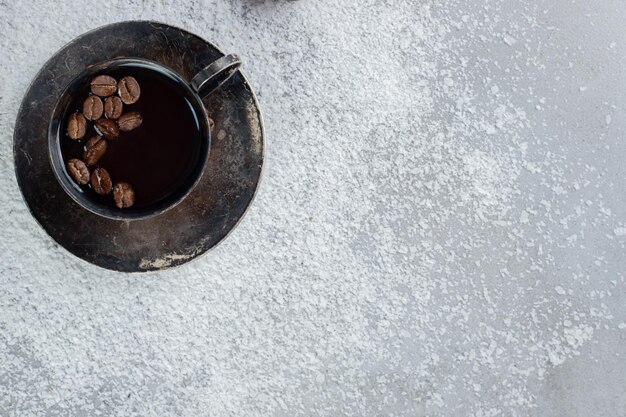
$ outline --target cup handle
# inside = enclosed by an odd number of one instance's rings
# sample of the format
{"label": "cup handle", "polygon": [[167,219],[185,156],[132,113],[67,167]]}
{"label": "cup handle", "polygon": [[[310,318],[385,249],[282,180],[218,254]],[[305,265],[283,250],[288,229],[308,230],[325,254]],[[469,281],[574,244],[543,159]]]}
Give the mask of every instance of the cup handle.
{"label": "cup handle", "polygon": [[237,70],[241,64],[239,57],[235,54],[230,54],[221,57],[205,67],[194,76],[191,81],[191,87],[200,95],[208,95],[225,83]]}

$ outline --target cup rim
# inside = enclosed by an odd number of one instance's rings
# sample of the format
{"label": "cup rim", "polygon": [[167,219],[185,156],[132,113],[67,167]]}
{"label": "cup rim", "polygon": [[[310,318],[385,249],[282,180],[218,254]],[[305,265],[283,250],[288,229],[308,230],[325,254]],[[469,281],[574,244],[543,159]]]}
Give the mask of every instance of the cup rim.
{"label": "cup rim", "polygon": [[[81,207],[96,215],[113,220],[125,221],[146,219],[165,213],[180,204],[196,187],[205,172],[210,152],[212,138],[206,109],[199,94],[193,89],[189,81],[185,80],[179,73],[167,66],[155,61],[138,57],[120,57],[106,60],[90,65],[73,78],[65,87],[55,102],[48,124],[48,147],[49,161],[55,176],[62,189]],[[201,148],[201,152],[194,175],[197,176],[185,188],[181,188],[180,194],[166,204],[157,202],[153,206],[131,211],[111,207],[95,202],[79,192],[79,188],[69,177],[65,171],[64,163],[60,148],[60,135],[58,135],[58,124],[63,122],[56,117],[67,109],[60,108],[72,87],[81,80],[113,66],[122,66],[129,65],[139,66],[161,72],[175,80],[177,85],[187,91],[187,96],[192,97],[195,102],[193,106],[195,112],[201,111],[197,115],[200,127],[205,144]]]}

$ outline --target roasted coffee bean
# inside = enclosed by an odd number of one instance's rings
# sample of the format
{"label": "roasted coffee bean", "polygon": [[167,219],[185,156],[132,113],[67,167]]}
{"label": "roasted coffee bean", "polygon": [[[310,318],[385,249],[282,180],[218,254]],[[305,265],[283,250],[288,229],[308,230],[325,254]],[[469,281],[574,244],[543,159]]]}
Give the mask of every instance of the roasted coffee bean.
{"label": "roasted coffee bean", "polygon": [[208,118],[210,130],[213,130],[215,126],[215,123],[213,119],[212,118]]}
{"label": "roasted coffee bean", "polygon": [[118,182],[113,188],[113,194],[116,206],[121,209],[122,208],[127,208],[131,207],[134,203],[135,198],[135,194],[133,189],[131,185],[125,182]]}
{"label": "roasted coffee bean", "polygon": [[105,97],[109,96],[113,94],[117,91],[117,84],[116,80],[112,77],[107,75],[101,75],[96,77],[92,80],[90,85],[92,93],[97,95],[101,97]]}
{"label": "roasted coffee bean", "polygon": [[100,118],[95,123],[95,127],[99,133],[107,139],[116,139],[119,135],[119,128],[115,121],[103,118]]}
{"label": "roasted coffee bean", "polygon": [[124,114],[119,118],[117,122],[119,127],[122,131],[129,131],[135,129],[141,125],[143,120],[141,116],[138,112],[130,112]]}
{"label": "roasted coffee bean", "polygon": [[83,114],[86,119],[93,120],[97,120],[102,116],[103,112],[103,104],[101,99],[97,96],[91,95],[84,101],[83,106]]}
{"label": "roasted coffee bean", "polygon": [[83,159],[86,165],[91,166],[96,164],[102,157],[105,153],[107,149],[107,143],[105,139],[98,136],[93,136],[95,137],[90,138],[86,145],[86,149],[83,156]]}
{"label": "roasted coffee bean", "polygon": [[131,104],[136,103],[140,96],[140,87],[136,79],[131,76],[126,76],[119,81],[118,88],[118,93],[122,100],[124,104]]}
{"label": "roasted coffee bean", "polygon": [[82,114],[78,113],[74,113],[68,118],[67,132],[68,136],[72,139],[76,140],[81,139],[85,135],[87,126],[87,122],[85,118]]}
{"label": "roasted coffee bean", "polygon": [[123,104],[121,99],[117,96],[112,96],[106,98],[104,105],[104,109],[105,115],[108,119],[114,120],[119,118],[122,114],[123,108]]}
{"label": "roasted coffee bean", "polygon": [[97,141],[101,139],[101,137],[97,135],[94,135],[88,139],[85,145],[86,148],[88,148],[94,145]]}
{"label": "roasted coffee bean", "polygon": [[84,162],[78,159],[70,159],[67,164],[67,168],[69,173],[74,180],[80,185],[84,185],[88,183],[90,179],[89,169],[87,167]]}
{"label": "roasted coffee bean", "polygon": [[103,168],[95,168],[91,175],[91,185],[95,192],[101,195],[105,195],[111,192],[112,188],[112,182],[110,176],[107,171]]}

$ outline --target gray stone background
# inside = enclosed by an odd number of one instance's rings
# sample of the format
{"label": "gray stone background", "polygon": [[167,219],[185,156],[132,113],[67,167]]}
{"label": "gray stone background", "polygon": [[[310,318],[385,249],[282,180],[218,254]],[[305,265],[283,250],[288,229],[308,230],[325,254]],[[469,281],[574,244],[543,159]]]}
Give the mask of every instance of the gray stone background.
{"label": "gray stone background", "polygon": [[[0,208],[0,416],[626,416],[626,222],[625,105],[626,67],[625,4],[623,0],[583,1],[446,0],[144,1],[0,1]],[[129,19],[153,19],[185,28],[244,58],[244,71],[259,95],[267,131],[267,161],[260,192],[244,221],[224,243],[196,262],[160,274],[126,275],[104,271],[74,258],[57,245],[36,224],[22,200],[13,174],[12,135],[17,109],[31,79],[54,52],[77,35],[104,24]]]}

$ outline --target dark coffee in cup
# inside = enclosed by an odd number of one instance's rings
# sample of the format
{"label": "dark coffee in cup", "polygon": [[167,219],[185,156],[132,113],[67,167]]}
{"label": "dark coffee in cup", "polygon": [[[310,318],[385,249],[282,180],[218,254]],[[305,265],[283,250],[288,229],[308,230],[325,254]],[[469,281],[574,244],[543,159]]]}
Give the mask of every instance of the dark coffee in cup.
{"label": "dark coffee in cup", "polygon": [[159,63],[141,58],[117,58],[89,66],[70,83],[57,101],[50,121],[48,135],[51,168],[61,186],[79,206],[97,215],[114,220],[138,220],[161,214],[174,207],[189,195],[202,178],[210,151],[212,121],[208,117],[202,99],[223,86],[242,64],[235,54],[220,57],[200,70],[188,81],[175,71]]}
{"label": "dark coffee in cup", "polygon": [[[68,116],[62,119],[60,144],[62,157],[66,163],[73,159],[84,159],[89,139],[102,135],[102,128],[98,129],[97,119],[94,123],[87,122],[85,134],[81,140],[72,139],[67,132],[72,113],[84,113],[89,121],[91,115],[113,121],[121,128],[116,137],[106,138],[106,149],[92,166],[105,168],[114,183],[121,182],[131,184],[134,191],[134,208],[139,209],[151,206],[165,199],[183,186],[198,162],[203,138],[199,118],[184,91],[177,83],[165,74],[143,66],[126,66],[103,71],[97,75],[107,75],[119,83],[118,88],[112,87],[113,94],[106,90],[107,84],[100,85],[95,90],[99,95],[93,93],[88,79],[77,88],[67,108]],[[91,183],[79,185],[86,196],[97,203],[114,207],[115,203],[113,196],[96,193]],[[135,101],[129,93],[125,80],[135,81],[140,89],[140,95]]]}

